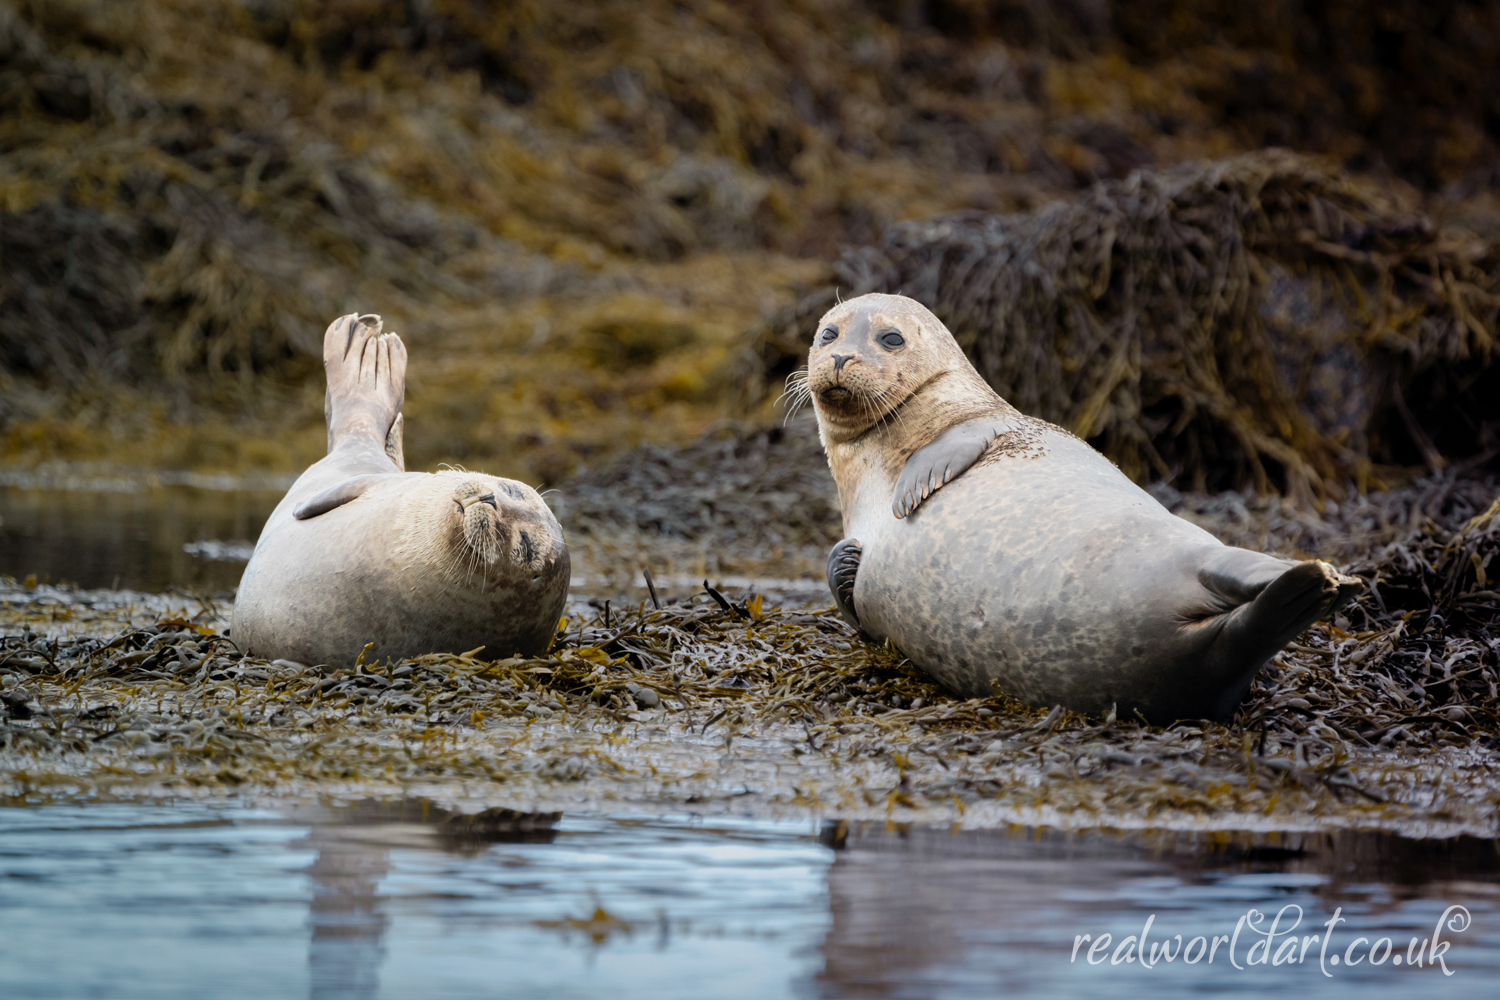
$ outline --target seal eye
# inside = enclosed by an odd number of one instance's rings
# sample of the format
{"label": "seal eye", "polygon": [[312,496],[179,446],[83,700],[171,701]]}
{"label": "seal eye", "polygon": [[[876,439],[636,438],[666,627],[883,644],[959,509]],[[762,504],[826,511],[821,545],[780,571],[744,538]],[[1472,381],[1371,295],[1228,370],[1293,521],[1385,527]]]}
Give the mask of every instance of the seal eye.
{"label": "seal eye", "polygon": [[823,330],[819,336],[819,345],[826,345],[836,340],[839,335],[839,331],[833,327],[828,327]]}
{"label": "seal eye", "polygon": [[889,349],[895,349],[901,347],[904,343],[904,337],[898,332],[894,330],[888,330],[881,334],[878,339],[882,345]]}

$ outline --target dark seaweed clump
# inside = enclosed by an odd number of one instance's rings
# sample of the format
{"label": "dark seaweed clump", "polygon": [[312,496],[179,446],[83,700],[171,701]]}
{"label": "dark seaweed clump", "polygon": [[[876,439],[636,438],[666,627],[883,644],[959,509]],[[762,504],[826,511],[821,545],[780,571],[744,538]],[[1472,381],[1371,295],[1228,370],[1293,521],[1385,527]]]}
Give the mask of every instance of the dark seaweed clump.
{"label": "dark seaweed clump", "polygon": [[744,562],[749,553],[810,546],[823,551],[836,540],[840,518],[834,485],[812,422],[803,418],[782,426],[756,427],[733,423],[715,429],[685,447],[643,446],[593,468],[564,483],[548,500],[569,533],[605,539],[638,534],[654,539],[686,541],[722,555],[721,564]]}
{"label": "dark seaweed clump", "polygon": [[[1490,363],[1500,307],[1500,247],[1463,231],[1444,229],[1374,188],[1302,156],[1273,150],[1213,163],[1191,164],[1099,185],[1080,199],[1016,216],[965,212],[893,225],[876,245],[847,251],[834,270],[843,296],[871,291],[900,292],[924,302],[948,325],[987,380],[1020,410],[1059,423],[1090,441],[1135,479],[1174,479],[1196,490],[1251,487],[1319,498],[1394,480],[1401,466],[1441,467],[1452,458],[1486,460],[1500,450],[1500,389]],[[771,381],[789,372],[805,354],[810,324],[835,298],[831,289],[810,295],[774,320],[760,342],[757,364]]]}

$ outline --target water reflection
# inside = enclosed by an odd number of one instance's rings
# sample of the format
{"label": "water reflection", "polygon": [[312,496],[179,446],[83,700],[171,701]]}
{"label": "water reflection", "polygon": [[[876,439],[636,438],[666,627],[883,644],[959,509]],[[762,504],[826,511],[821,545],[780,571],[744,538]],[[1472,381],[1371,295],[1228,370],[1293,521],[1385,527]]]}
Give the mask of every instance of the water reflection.
{"label": "water reflection", "polygon": [[245,552],[285,490],[222,490],[175,486],[121,489],[75,490],[25,489],[0,484],[0,575],[63,579],[86,588],[119,588],[159,593],[173,586],[216,592],[234,590],[243,571]]}
{"label": "water reflection", "polygon": [[474,856],[495,843],[551,843],[560,813],[529,813],[497,808],[471,816],[451,813],[422,801],[370,799],[335,808],[308,804],[292,810],[293,820],[312,824],[304,844],[318,852],[308,871],[312,889],[309,916],[310,939],[308,961],[311,1000],[372,1000],[379,995],[379,972],[385,952],[382,938],[390,923],[377,888],[391,868],[391,846],[439,848],[462,855]]}
{"label": "water reflection", "polygon": [[[1062,833],[1054,831],[962,832],[870,824],[832,824],[821,837],[836,853],[827,875],[831,926],[821,949],[824,963],[805,991],[818,997],[971,997],[981,981],[998,995],[1053,995],[1104,987],[1119,995],[1256,994],[1273,985],[1323,994],[1357,989],[1361,995],[1409,995],[1415,974],[1447,996],[1487,995],[1500,973],[1500,862],[1495,843],[1471,838],[1422,841],[1362,830],[1312,834]],[[1302,908],[1298,937],[1326,931],[1321,925],[1336,912],[1335,955],[1363,936],[1367,943],[1388,936],[1403,955],[1411,937],[1427,938],[1448,904],[1461,904],[1474,913],[1474,926],[1458,935],[1446,959],[1457,974],[1450,978],[1433,969],[1327,967],[1339,975],[1324,976],[1316,945],[1279,967],[1243,965],[1252,934],[1239,941],[1237,971],[1221,949],[1213,964],[1176,961],[1145,970],[1126,951],[1116,965],[1111,948],[1091,967],[1086,945],[1110,932],[1112,947],[1140,931],[1153,914],[1152,941],[1233,934],[1240,916],[1255,908],[1269,918],[1288,903],[1287,922]],[[1080,958],[1072,953],[1075,937],[1090,934]]]}
{"label": "water reflection", "polygon": [[309,922],[311,935],[309,950],[310,996],[315,1000],[364,1000],[378,995],[379,969],[384,954],[382,939],[388,923],[375,889],[389,869],[389,849],[383,845],[339,835],[334,828],[315,828],[309,840],[319,855],[308,871],[312,884]]}
{"label": "water reflection", "polygon": [[[1092,995],[1168,997],[1203,994],[1257,997],[1278,990],[1313,996],[1490,996],[1500,971],[1500,868],[1493,843],[1470,840],[1426,842],[1374,834],[1256,835],[974,832],[832,823],[817,837],[805,824],[721,817],[615,818],[499,810],[466,818],[415,800],[277,806],[272,811],[203,803],[0,808],[0,997],[363,998],[512,996],[910,998]],[[1342,915],[1337,953],[1358,939],[1392,938],[1401,957],[1411,935],[1428,936],[1445,905],[1464,904],[1474,916],[1445,957],[1455,975],[1387,963],[1322,975],[1314,947],[1306,964],[1244,967],[1246,941],[1238,942],[1239,970],[1224,961],[1140,966],[1071,956],[1075,934],[1138,936],[1149,917],[1153,943],[1176,935],[1229,934],[1250,907],[1270,913],[1289,903],[1304,908],[1312,933],[1337,909]]]}

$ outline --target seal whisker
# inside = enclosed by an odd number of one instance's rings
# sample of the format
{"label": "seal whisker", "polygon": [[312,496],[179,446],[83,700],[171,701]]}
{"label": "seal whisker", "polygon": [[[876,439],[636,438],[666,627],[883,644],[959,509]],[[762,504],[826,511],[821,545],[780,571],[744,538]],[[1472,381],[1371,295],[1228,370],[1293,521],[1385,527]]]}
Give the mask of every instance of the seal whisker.
{"label": "seal whisker", "polygon": [[811,401],[812,395],[811,390],[803,386],[799,386],[789,405],[783,423],[787,424],[799,413],[801,409]]}
{"label": "seal whisker", "polygon": [[774,405],[778,405],[790,396],[793,401],[791,405],[793,414],[800,405],[800,401],[804,395],[810,395],[810,390],[806,387],[810,372],[805,368],[793,372],[785,379],[783,391],[777,399]]}

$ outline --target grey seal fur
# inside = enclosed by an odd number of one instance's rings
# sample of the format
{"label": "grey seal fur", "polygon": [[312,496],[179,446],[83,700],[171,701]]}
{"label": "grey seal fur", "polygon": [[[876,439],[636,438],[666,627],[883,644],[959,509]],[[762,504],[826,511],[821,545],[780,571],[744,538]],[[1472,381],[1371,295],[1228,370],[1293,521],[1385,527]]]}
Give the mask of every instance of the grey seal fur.
{"label": "grey seal fur", "polygon": [[957,694],[973,697],[1004,691],[1028,703],[1091,712],[1139,713],[1152,722],[1231,717],[1261,667],[1300,632],[1346,603],[1361,584],[1320,561],[1295,562],[1223,544],[1203,529],[1173,515],[1095,450],[1061,428],[1018,412],[982,380],[945,326],[919,302],[900,296],[870,294],[837,305],[822,318],[814,335],[807,377],[822,440],[839,492],[846,536],[828,556],[828,583],[843,616],[873,638],[890,640],[915,663]]}
{"label": "grey seal fur", "polygon": [[241,580],[230,635],[245,653],[306,663],[348,667],[371,641],[374,657],[401,658],[436,652],[461,653],[483,647],[490,658],[542,652],[553,636],[566,600],[571,564],[559,524],[540,496],[523,483],[465,471],[406,473],[402,443],[406,350],[395,333],[382,333],[379,316],[348,315],[328,326],[324,342],[329,453],[298,478],[267,520]]}

